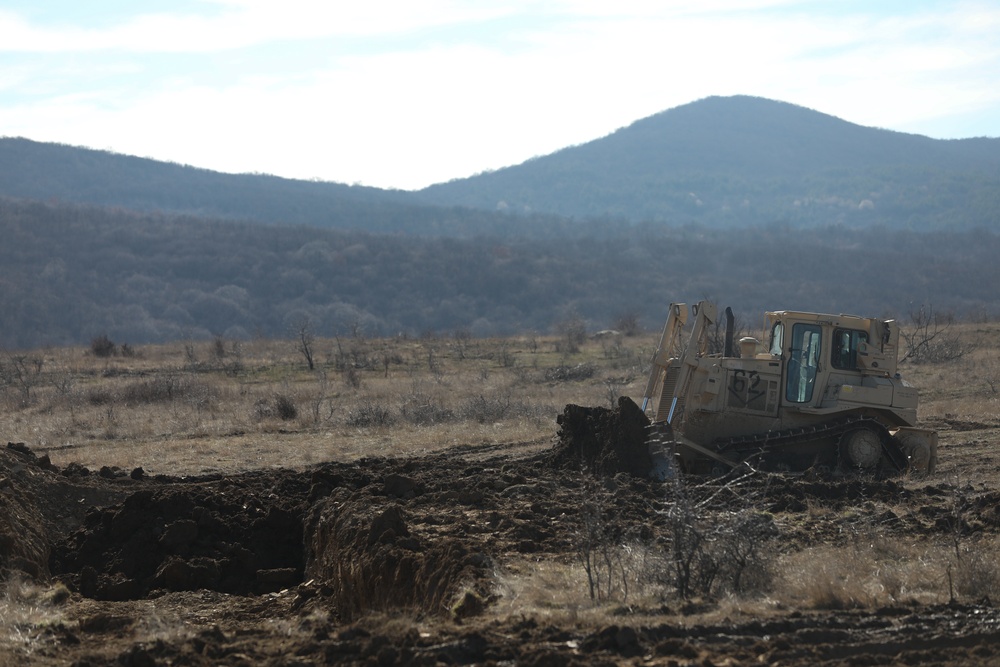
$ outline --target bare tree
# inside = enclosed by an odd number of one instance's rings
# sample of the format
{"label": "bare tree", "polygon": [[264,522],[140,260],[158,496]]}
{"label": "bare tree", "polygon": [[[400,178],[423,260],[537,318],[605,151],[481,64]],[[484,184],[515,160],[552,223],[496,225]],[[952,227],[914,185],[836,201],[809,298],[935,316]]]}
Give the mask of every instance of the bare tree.
{"label": "bare tree", "polygon": [[557,351],[564,353],[571,354],[579,352],[581,346],[586,339],[586,324],[583,318],[579,314],[572,312],[564,319],[556,323],[555,328],[557,334],[562,338],[557,345]]}
{"label": "bare tree", "polygon": [[22,393],[22,404],[27,405],[31,399],[31,391],[38,383],[41,376],[44,361],[42,357],[19,354],[12,354],[5,349],[1,348],[5,359],[0,359],[0,386],[14,386]]}
{"label": "bare tree", "polygon": [[640,320],[639,314],[634,311],[626,311],[617,316],[613,324],[613,328],[618,331],[623,335],[627,337],[635,336],[641,333]]}
{"label": "bare tree", "polygon": [[305,358],[310,371],[315,370],[314,352],[313,348],[315,340],[311,320],[307,317],[302,317],[295,325],[295,338],[296,348]]}
{"label": "bare tree", "polygon": [[909,326],[900,330],[900,335],[904,341],[905,349],[899,361],[909,360],[913,363],[940,362],[952,361],[973,350],[975,346],[971,343],[964,343],[951,328],[955,321],[954,315],[950,313],[943,314],[935,312],[932,306],[921,304],[918,308],[909,312]]}

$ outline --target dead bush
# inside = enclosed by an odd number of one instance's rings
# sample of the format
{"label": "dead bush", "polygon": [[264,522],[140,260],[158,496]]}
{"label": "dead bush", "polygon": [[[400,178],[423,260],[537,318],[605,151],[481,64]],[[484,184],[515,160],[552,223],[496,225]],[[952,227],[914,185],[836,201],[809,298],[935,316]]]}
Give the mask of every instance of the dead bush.
{"label": "dead bush", "polygon": [[922,305],[909,313],[909,325],[900,329],[900,336],[903,340],[903,354],[899,357],[900,362],[907,360],[915,364],[924,363],[942,363],[956,360],[976,349],[975,344],[963,340],[952,328],[955,323],[955,316],[950,313],[943,314],[934,312],[933,307]]}
{"label": "dead bush", "polygon": [[628,551],[622,548],[623,538],[620,522],[614,520],[598,493],[588,489],[581,504],[580,523],[576,538],[576,550],[577,556],[586,574],[590,600],[603,601],[620,597],[623,602],[628,602],[631,569],[627,559]]}
{"label": "dead bush", "polygon": [[91,340],[90,348],[93,354],[98,357],[105,358],[113,356],[117,350],[117,345],[105,334],[101,334]]}
{"label": "dead bush", "polygon": [[593,377],[597,371],[597,367],[591,363],[582,363],[574,366],[568,366],[562,365],[546,370],[543,376],[547,382],[560,382],[581,381],[589,379]]}
{"label": "dead bush", "polygon": [[574,313],[559,322],[555,325],[555,329],[560,339],[556,342],[555,347],[556,351],[563,354],[574,354],[579,352],[582,344],[587,340],[586,324],[582,317]]}
{"label": "dead bush", "polygon": [[613,323],[613,329],[619,332],[626,337],[632,337],[640,334],[642,330],[640,324],[640,315],[633,311],[628,311],[620,314],[616,317]]}
{"label": "dead bush", "polygon": [[493,392],[489,395],[480,394],[467,398],[458,410],[459,416],[463,419],[484,423],[491,423],[510,418],[523,417],[532,417],[537,415],[537,408],[523,401],[515,400],[509,390]]}
{"label": "dead bush", "polygon": [[102,386],[91,388],[85,393],[85,400],[92,405],[107,405],[111,404],[128,405],[167,403],[178,400],[193,400],[203,403],[215,398],[217,393],[212,386],[189,377],[174,375],[160,375],[150,378],[132,382],[117,388]]}
{"label": "dead bush", "polygon": [[743,506],[721,514],[711,510],[713,500],[722,493],[739,486],[745,478],[727,481],[721,485],[710,481],[692,487],[678,474],[666,487],[669,491],[663,515],[667,536],[670,585],[677,596],[683,599],[694,597],[765,592],[771,587],[771,559],[770,546],[779,533],[772,516],[753,507],[753,494],[734,494],[743,499]]}
{"label": "dead bush", "polygon": [[348,412],[346,421],[348,425],[355,427],[370,427],[387,426],[393,424],[395,420],[390,409],[372,401],[365,401],[358,407]]}
{"label": "dead bush", "polygon": [[252,416],[255,421],[262,421],[275,418],[285,421],[290,421],[298,417],[298,410],[293,400],[288,396],[284,394],[276,394],[270,397],[262,397],[255,402]]}
{"label": "dead bush", "polygon": [[974,544],[969,546],[957,561],[952,571],[952,577],[954,588],[954,593],[964,599],[973,601],[990,600],[1000,600],[1000,564],[995,553],[992,548],[982,545]]}
{"label": "dead bush", "polygon": [[417,425],[429,425],[454,421],[456,417],[454,412],[441,404],[438,400],[427,394],[420,392],[414,392],[404,397],[399,409],[400,417],[406,422]]}

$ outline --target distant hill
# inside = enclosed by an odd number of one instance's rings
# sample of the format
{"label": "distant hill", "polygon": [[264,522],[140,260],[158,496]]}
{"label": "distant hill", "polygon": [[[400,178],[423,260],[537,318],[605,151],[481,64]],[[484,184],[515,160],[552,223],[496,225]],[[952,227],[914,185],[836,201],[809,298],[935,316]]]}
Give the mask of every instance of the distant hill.
{"label": "distant hill", "polygon": [[275,224],[307,225],[320,228],[365,230],[376,233],[401,233],[459,237],[475,234],[508,233],[511,227],[535,228],[534,219],[516,222],[490,211],[460,210],[420,202],[407,192],[325,182],[295,180],[260,174],[227,174],[194,167],[90,149],[17,138],[0,138],[0,196],[55,202],[87,204],[145,212],[175,213],[213,219],[245,220]]}
{"label": "distant hill", "polygon": [[946,141],[861,126],[812,110],[759,97],[710,97],[642,119],[606,137],[506,168],[412,192],[289,179],[259,174],[234,175],[107,152],[15,138],[0,138],[0,196],[175,213],[211,218],[419,235],[465,237],[480,235],[545,238],[584,233],[608,236],[622,224],[645,222],[670,225],[748,226],[780,222],[793,228],[838,225],[919,230],[996,229],[1000,214],[1000,139],[981,138]]}
{"label": "distant hill", "polygon": [[879,225],[922,230],[986,227],[995,229],[1000,218],[1000,139],[934,140],[926,137],[865,127],[795,105],[754,97],[710,97],[642,119],[605,137],[514,166],[429,187],[418,193],[424,202],[495,210],[545,212],[578,217],[613,217],[673,224],[747,225],[782,221],[795,227],[840,224],[855,226]]}
{"label": "distant hill", "polygon": [[995,286],[1000,284],[1000,235],[985,232],[923,233],[859,229],[848,235],[839,228],[794,231],[782,224],[710,234],[704,227],[631,226],[605,238],[571,234],[547,239],[441,238],[259,224],[68,204],[0,199],[0,395],[4,389],[10,350],[48,345],[83,344],[104,333],[119,343],[138,344],[182,339],[288,337],[301,322],[308,322],[317,335],[407,335],[468,333],[483,335],[558,331],[562,322],[582,322],[590,332],[614,326],[622,316],[635,316],[644,328],[660,328],[671,300],[719,299],[756,326],[762,309],[787,309],[904,317],[924,303],[938,311],[983,317],[999,315]]}

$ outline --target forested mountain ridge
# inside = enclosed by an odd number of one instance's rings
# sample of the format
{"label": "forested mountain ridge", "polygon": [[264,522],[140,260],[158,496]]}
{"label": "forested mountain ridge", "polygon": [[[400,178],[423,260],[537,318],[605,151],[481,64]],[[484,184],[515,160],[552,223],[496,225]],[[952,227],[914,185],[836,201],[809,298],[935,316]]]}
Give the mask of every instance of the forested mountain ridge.
{"label": "forested mountain ridge", "polygon": [[424,201],[515,211],[553,212],[576,217],[618,216],[635,221],[646,220],[677,224],[693,222],[731,226],[785,221],[795,227],[840,224],[865,227],[874,224],[921,230],[995,228],[1000,217],[1000,138],[942,140],[862,126],[794,105],[758,97],[711,97],[645,118],[604,137],[511,167],[428,187],[419,193]]}
{"label": "forested mountain ridge", "polygon": [[418,235],[469,237],[481,234],[554,238],[568,233],[607,234],[609,224],[648,222],[677,226],[691,223],[726,227],[781,223],[808,228],[836,224],[854,227],[882,226],[926,231],[984,228],[996,229],[1000,214],[1000,139],[981,138],[946,141],[861,126],[795,105],[758,98],[740,96],[707,98],[642,119],[607,136],[517,165],[411,192],[248,174],[234,175],[107,152],[15,138],[0,138],[0,195],[228,219]]}
{"label": "forested mountain ridge", "polygon": [[536,229],[538,219],[559,226],[552,216],[533,216],[517,221],[489,211],[463,210],[420,203],[406,192],[328,182],[287,179],[263,174],[227,174],[194,167],[85,148],[13,138],[0,138],[0,196],[27,199],[94,205],[140,211],[188,215],[210,219],[246,220],[275,224],[307,225],[320,228],[365,230],[371,232],[460,237],[515,228]]}
{"label": "forested mountain ridge", "polygon": [[0,346],[9,349],[85,343],[102,334],[132,344],[222,336],[228,339],[290,336],[303,321],[321,337],[360,331],[367,335],[448,335],[461,331],[479,335],[556,332],[561,322],[582,321],[589,331],[610,327],[623,315],[635,315],[644,328],[660,327],[670,300],[718,299],[756,324],[761,311],[779,308],[903,317],[923,304],[962,315],[997,316],[995,285],[1000,284],[1000,237],[989,232],[923,233],[833,228],[794,231],[783,225],[731,230],[722,235],[697,225],[674,228],[640,223],[603,239],[585,235],[546,239],[484,237],[460,239],[319,229],[301,225],[282,226],[0,198]]}

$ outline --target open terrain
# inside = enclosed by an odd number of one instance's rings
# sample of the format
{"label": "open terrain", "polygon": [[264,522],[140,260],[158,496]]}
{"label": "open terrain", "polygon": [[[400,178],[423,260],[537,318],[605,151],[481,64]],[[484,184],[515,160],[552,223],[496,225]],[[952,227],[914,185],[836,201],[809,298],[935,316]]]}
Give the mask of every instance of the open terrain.
{"label": "open terrain", "polygon": [[[0,450],[0,664],[82,665],[570,664],[914,664],[975,665],[1000,661],[1000,559],[1000,393],[999,324],[944,324],[924,332],[928,346],[900,368],[921,391],[921,422],[941,433],[938,471],[931,478],[884,479],[757,475],[719,480],[679,479],[660,484],[629,473],[628,441],[641,422],[635,416],[655,335],[583,339],[572,328],[561,337],[482,340],[468,337],[177,343],[159,347],[48,349],[5,356],[0,434],[12,444]],[[588,418],[605,425],[602,440],[584,446],[568,433]]]}

